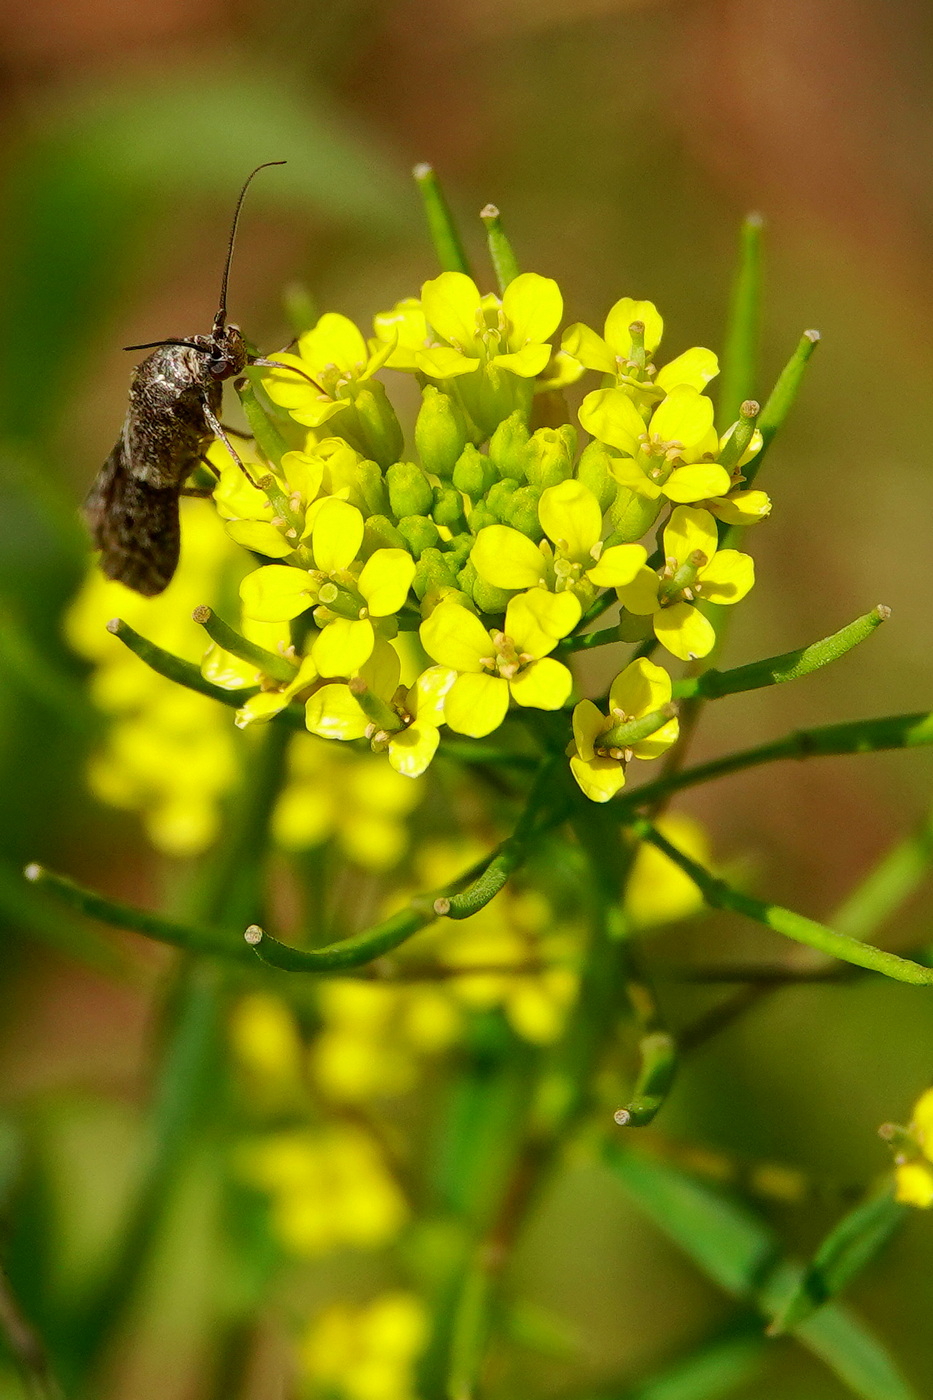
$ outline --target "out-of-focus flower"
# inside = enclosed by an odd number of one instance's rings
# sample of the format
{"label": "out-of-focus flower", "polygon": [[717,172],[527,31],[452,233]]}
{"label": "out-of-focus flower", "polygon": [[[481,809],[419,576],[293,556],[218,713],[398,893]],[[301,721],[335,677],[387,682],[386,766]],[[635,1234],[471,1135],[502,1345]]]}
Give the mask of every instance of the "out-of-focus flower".
{"label": "out-of-focus flower", "polygon": [[300,1363],[315,1396],[330,1400],[416,1400],[415,1364],[428,1339],[428,1317],[418,1296],[401,1290],[382,1294],[368,1304],[335,1303],[321,1311],[310,1323],[300,1346]]}

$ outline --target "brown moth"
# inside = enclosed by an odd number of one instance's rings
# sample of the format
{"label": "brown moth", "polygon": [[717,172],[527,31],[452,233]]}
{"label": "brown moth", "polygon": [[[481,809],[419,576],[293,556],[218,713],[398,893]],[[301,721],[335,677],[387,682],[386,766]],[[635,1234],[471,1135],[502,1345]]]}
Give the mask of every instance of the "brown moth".
{"label": "brown moth", "polygon": [[243,467],[219,419],[223,381],[242,373],[249,363],[264,363],[249,354],[239,328],[226,322],[228,281],[238,221],[246,192],[257,171],[286,162],[277,160],[256,167],[245,182],[235,208],[223,274],[219,304],[211,333],[127,347],[131,350],[154,349],[134,370],[130,385],[128,409],[120,436],[84,502],[84,512],[95,546],[101,550],[100,565],[105,575],[148,597],[162,592],[171,580],[178,564],[180,541],[179,499],[189,474],[205,460],[205,453],[216,436]]}

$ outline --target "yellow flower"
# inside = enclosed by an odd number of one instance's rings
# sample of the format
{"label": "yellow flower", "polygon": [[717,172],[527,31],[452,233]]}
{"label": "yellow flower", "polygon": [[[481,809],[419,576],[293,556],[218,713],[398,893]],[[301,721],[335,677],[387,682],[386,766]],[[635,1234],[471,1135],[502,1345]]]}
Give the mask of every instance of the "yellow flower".
{"label": "yellow flower", "polygon": [[639,658],[628,665],[614,680],[610,689],[608,717],[591,700],[584,699],[574,708],[570,767],[576,781],[586,796],[596,802],[607,802],[624,786],[626,765],[632,758],[655,759],[675,742],[680,731],[677,718],[662,718],[652,730],[640,737],[626,737],[623,728],[660,710],[671,701],[672,685],[668,672],[644,658]]}
{"label": "yellow flower", "polygon": [[620,586],[632,581],[647,558],[647,551],[638,543],[602,547],[603,517],[599,502],[593,492],[581,482],[571,478],[543,491],[537,508],[542,528],[554,546],[553,559],[521,531],[502,525],[491,525],[480,530],[470,556],[479,576],[500,588],[532,588],[539,584],[553,582],[556,592],[575,587],[585,580],[595,588]]}
{"label": "yellow flower", "polygon": [[[933,1089],[928,1089],[921,1096],[914,1106],[911,1121],[905,1134],[900,1130],[905,1141],[900,1144],[896,1159],[895,1179],[896,1183],[896,1199],[903,1203],[926,1209],[933,1206],[933,1121]],[[913,1151],[908,1150],[912,1144]]]}
{"label": "yellow flower", "polygon": [[542,589],[533,589],[511,599],[507,607],[504,632],[489,632],[475,615],[453,601],[442,601],[419,628],[423,647],[434,660],[459,673],[444,701],[444,720],[457,732],[480,738],[496,729],[506,716],[510,697],[521,706],[552,710],[561,708],[570,695],[573,677],[567,668],[549,656],[560,638],[570,632],[580,618],[580,604],[572,593],[551,594]]}
{"label": "yellow flower", "polygon": [[316,1393],[338,1400],[416,1400],[415,1364],[428,1339],[428,1319],[423,1305],[414,1294],[398,1291],[383,1294],[367,1306],[336,1302],[319,1313],[310,1324],[300,1350],[301,1366]]}
{"label": "yellow flower", "polygon": [[637,615],[650,615],[657,640],[672,654],[683,661],[707,656],[715,643],[715,633],[711,623],[693,604],[699,597],[720,605],[733,604],[744,598],[754,584],[754,564],[750,556],[733,549],[719,550],[715,521],[708,511],[679,505],[674,511],[663,535],[665,564],[658,573],[644,566],[632,582],[616,590],[627,611]]}
{"label": "yellow flower", "polygon": [[[717,356],[704,347],[693,347],[657,371],[650,359],[662,339],[663,321],[654,304],[625,297],[616,302],[606,317],[603,338],[580,322],[567,328],[562,340],[562,351],[584,367],[614,376],[619,385],[644,399],[659,398],[679,385],[688,385],[700,391],[719,373]],[[642,327],[636,336],[633,327]]]}
{"label": "yellow flower", "polygon": [[[704,906],[703,897],[695,884],[684,871],[649,842],[639,844],[625,892],[625,912],[632,924],[640,930],[682,920],[700,912]],[[707,833],[700,823],[681,812],[662,815],[656,824],[661,833],[680,849],[707,869],[711,867],[712,857]]]}

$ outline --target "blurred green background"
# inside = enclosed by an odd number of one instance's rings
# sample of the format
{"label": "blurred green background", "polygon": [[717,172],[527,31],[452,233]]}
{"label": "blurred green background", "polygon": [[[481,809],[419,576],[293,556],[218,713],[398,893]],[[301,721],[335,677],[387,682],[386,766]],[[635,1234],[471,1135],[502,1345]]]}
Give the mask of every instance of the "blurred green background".
{"label": "blurred green background", "polygon": [[[111,1214],[92,1178],[95,1142],[119,1143],[145,1071],[152,1002],[76,959],[56,918],[33,908],[17,872],[31,858],[144,903],[164,879],[132,818],[96,806],[82,785],[92,723],[82,697],[82,669],[60,642],[60,618],[84,571],[87,547],[75,511],[121,424],[130,362],[121,345],[210,327],[232,199],[247,170],[262,160],[288,159],[252,189],[231,284],[231,315],[268,348],[288,339],[281,289],[299,279],[325,308],[367,321],[436,271],[408,170],[419,159],[435,164],[479,262],[482,204],[499,203],[523,266],[560,279],[569,317],[597,325],[619,295],[653,298],[665,314],[667,352],[720,343],[739,223],[753,209],[768,221],[762,397],[805,326],[824,336],[793,417],[767,465],[774,517],[753,536],[760,584],[735,621],[729,665],[802,645],[884,601],[894,617],[866,646],[802,684],[724,700],[705,715],[696,757],[767,740],[797,726],[929,707],[933,696],[933,633],[926,576],[932,515],[930,302],[933,141],[930,88],[931,7],[919,0],[383,0],[260,0],[42,1],[29,7],[0,5],[2,188],[0,192],[0,915],[5,943],[0,982],[0,1102],[12,1114],[43,1105],[63,1154],[58,1193],[76,1256]],[[664,1132],[751,1160],[765,1157],[841,1183],[864,1181],[886,1164],[876,1125],[906,1116],[933,1069],[933,1012],[924,991],[877,983],[781,991],[692,1059],[663,1118]],[[711,825],[717,857],[750,861],[761,889],[822,919],[875,857],[923,814],[931,794],[931,756],[921,751],[762,769],[707,788],[682,804]],[[701,1333],[722,1303],[691,1268],[587,1174],[568,1175],[533,1232],[520,1265],[540,1299],[579,1326],[592,1373],[636,1374],[664,1349]],[[919,1215],[853,1294],[923,1394],[933,1370],[931,1220]],[[168,1304],[141,1337],[123,1396],[188,1397],[196,1342]],[[658,959],[761,951],[764,934],[721,915],[656,943]],[[748,1397],[826,1400],[848,1393],[813,1361],[790,1349]],[[774,1209],[784,1237],[808,1249],[835,1214],[832,1206]],[[929,939],[929,890],[884,931],[887,947],[906,949]],[[272,1375],[257,1378],[254,1400],[280,1395]]]}

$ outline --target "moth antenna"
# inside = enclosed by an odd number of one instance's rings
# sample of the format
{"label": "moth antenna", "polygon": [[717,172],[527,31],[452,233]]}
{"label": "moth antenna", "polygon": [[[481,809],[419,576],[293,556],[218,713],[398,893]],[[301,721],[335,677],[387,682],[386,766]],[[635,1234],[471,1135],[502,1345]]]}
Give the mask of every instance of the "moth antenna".
{"label": "moth antenna", "polygon": [[224,329],[227,312],[227,296],[228,282],[240,212],[249,186],[256,174],[263,169],[273,166],[285,165],[286,161],[282,160],[263,163],[255,168],[247,178],[240,192],[235,209],[229,240],[222,281],[219,305],[214,321],[213,331],[215,335]]}

